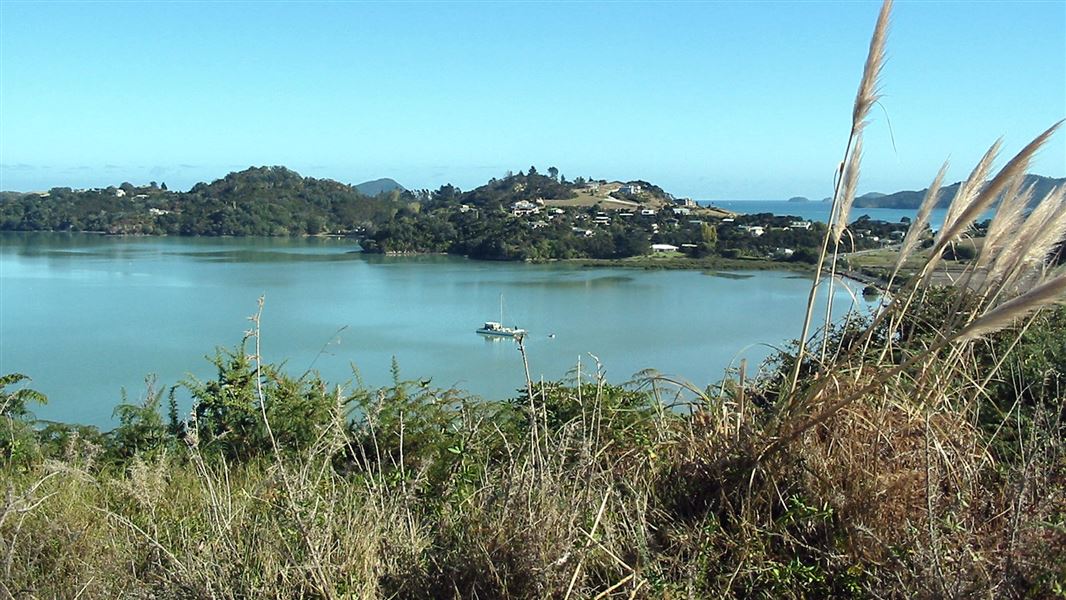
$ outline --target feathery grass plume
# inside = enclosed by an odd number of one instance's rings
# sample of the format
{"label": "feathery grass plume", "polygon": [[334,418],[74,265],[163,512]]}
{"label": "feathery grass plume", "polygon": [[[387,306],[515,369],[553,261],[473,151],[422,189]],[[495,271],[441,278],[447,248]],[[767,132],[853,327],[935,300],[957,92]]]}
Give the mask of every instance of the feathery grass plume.
{"label": "feathery grass plume", "polygon": [[1000,330],[1041,308],[1052,304],[1066,302],[1066,271],[1060,270],[1058,274],[1032,289],[1028,292],[998,306],[967,325],[955,338],[959,341],[969,341]]}
{"label": "feathery grass plume", "polygon": [[[878,88],[880,75],[884,60],[884,49],[892,4],[892,0],[884,0],[871,40],[862,78],[857,93],[853,111],[852,125],[844,155],[846,160],[852,153],[851,151],[857,135],[861,130],[871,107],[879,98]],[[832,237],[832,226],[823,237],[821,250],[815,268],[815,274],[809,294],[794,369],[789,380],[789,391],[794,391],[798,382],[800,365],[806,350],[807,337],[810,330],[816,296],[821,280],[822,269],[827,255],[829,242]],[[837,216],[841,214],[839,205],[845,165],[843,160],[838,170],[840,177],[836,183],[833,196],[834,203],[830,215]]]}
{"label": "feathery grass plume", "polygon": [[955,196],[949,205],[944,222],[936,238],[937,243],[941,239],[946,231],[954,224],[961,214],[974,198],[977,192],[986,181],[993,162],[998,155],[1002,144],[1002,138],[998,138],[988,149],[971,172],[967,179],[961,182]]}
{"label": "feathery grass plume", "polygon": [[1012,243],[1008,235],[1017,231],[1018,227],[1023,223],[1025,210],[1032,196],[1035,184],[1029,186],[1024,190],[1019,189],[1024,180],[1024,176],[1016,178],[1008,188],[1002,199],[990,223],[981,251],[975,264],[975,269],[980,269],[989,265],[993,259],[999,256],[1001,251]]}
{"label": "feathery grass plume", "polygon": [[1025,275],[1037,270],[1043,269],[1046,259],[1066,234],[1066,201],[1064,197],[1066,189],[1059,188],[1049,193],[1037,208],[1048,207],[1038,215],[1035,209],[1031,216],[1033,224],[1026,223],[1025,231],[1019,237],[1021,241],[1016,248],[1017,255],[1004,272],[1002,287],[1007,287],[1015,284],[1023,279]]}
{"label": "feathery grass plume", "polygon": [[1046,203],[1052,207],[1044,222],[1042,227],[1037,230],[1037,235],[1031,244],[1026,249],[1025,258],[1027,262],[1042,262],[1048,257],[1055,247],[1066,236],[1066,187],[1058,186],[1049,193],[1041,203]]}
{"label": "feathery grass plume", "polygon": [[934,246],[933,256],[938,256],[945,246],[956,239],[978,216],[988,208],[1000,193],[1013,178],[1026,172],[1030,161],[1033,156],[1059,127],[1064,121],[1060,121],[1038,136],[1009,161],[960,213],[958,217],[949,227],[945,226],[943,234]]}
{"label": "feathery grass plume", "polygon": [[917,245],[919,238],[929,220],[930,215],[938,200],[941,186],[949,163],[945,162],[940,169],[926,193],[914,219],[911,224],[900,247],[899,255],[891,275],[890,280],[894,279],[907,258]]}
{"label": "feathery grass plume", "polygon": [[853,109],[853,117],[852,128],[853,134],[860,130],[872,106],[880,97],[879,81],[885,58],[885,44],[887,37],[892,0],[885,0],[880,11],[873,35],[870,42],[868,54],[864,67],[863,76],[858,89]]}
{"label": "feathery grass plume", "polygon": [[988,278],[989,284],[998,283],[1001,290],[1010,285],[1022,275],[1026,266],[1038,259],[1042,261],[1058,241],[1062,239],[1063,229],[1066,225],[1066,206],[1063,201],[1063,194],[1066,190],[1061,187],[1050,192],[1031,212],[995,259],[991,266]]}
{"label": "feathery grass plume", "polygon": [[839,244],[843,233],[846,228],[849,214],[855,199],[863,149],[863,136],[861,128],[855,137],[854,146],[845,169],[841,196],[833,224],[833,238],[835,244]]}

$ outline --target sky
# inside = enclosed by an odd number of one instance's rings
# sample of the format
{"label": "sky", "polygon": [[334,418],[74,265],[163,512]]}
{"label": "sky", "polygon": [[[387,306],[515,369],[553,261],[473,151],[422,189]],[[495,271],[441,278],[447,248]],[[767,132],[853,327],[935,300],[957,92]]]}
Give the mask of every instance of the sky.
{"label": "sky", "polygon": [[[0,189],[25,191],[160,181],[175,191],[255,165],[284,165],[305,175],[353,183],[388,176],[411,188],[436,188],[448,182],[468,190],[506,172],[556,166],[564,176],[650,181],[677,195],[703,199],[781,199],[801,195],[817,200],[829,195],[847,140],[853,102],[879,4],[861,2],[28,2],[0,0]],[[1066,0],[1036,2],[896,2],[880,100],[867,130],[860,192],[925,188],[945,160],[950,160],[949,181],[962,180],[997,137],[1005,138],[1000,164],[1066,113]],[[1033,173],[1066,177],[1066,131],[1061,131],[1034,161]]]}

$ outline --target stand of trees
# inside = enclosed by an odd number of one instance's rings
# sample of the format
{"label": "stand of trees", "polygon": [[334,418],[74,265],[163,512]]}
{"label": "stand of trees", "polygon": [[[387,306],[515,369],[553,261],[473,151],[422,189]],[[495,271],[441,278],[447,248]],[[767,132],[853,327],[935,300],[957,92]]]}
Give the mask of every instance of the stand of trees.
{"label": "stand of trees", "polygon": [[306,178],[284,167],[260,167],[230,174],[209,184],[200,182],[188,192],[171,192],[163,185],[134,186],[126,182],[122,186],[88,190],[55,187],[45,194],[4,192],[0,200],[0,231],[83,231],[115,234],[224,235],[251,235],[274,236],[332,233],[353,233],[388,219],[401,208],[416,200],[410,192],[391,191],[372,198],[364,195],[351,186],[325,179]]}

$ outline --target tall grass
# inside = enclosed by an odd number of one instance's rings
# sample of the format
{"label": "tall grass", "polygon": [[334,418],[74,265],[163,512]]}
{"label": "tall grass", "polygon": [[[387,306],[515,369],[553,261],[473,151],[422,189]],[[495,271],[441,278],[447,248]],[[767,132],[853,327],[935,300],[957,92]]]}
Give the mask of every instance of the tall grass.
{"label": "tall grass", "polygon": [[[953,198],[948,220],[919,267],[873,315],[855,315],[807,340],[819,281],[815,280],[800,342],[753,378],[744,369],[707,390],[650,375],[629,388],[610,385],[599,368],[579,367],[568,382],[528,381],[521,397],[503,402],[480,401],[399,377],[383,389],[327,386],[315,377],[288,378],[259,360],[259,317],[254,317],[251,353],[218,354],[219,380],[191,383],[199,402],[217,404],[165,429],[156,414],[159,394],[148,392],[143,411],[128,409],[122,436],[95,438],[72,431],[37,434],[41,450],[20,460],[10,451],[0,471],[0,593],[5,597],[350,598],[1053,597],[1066,595],[1066,460],[1063,419],[1066,310],[1054,307],[1066,294],[1066,275],[1046,261],[1066,234],[1066,203],[1057,189],[1027,213],[1032,193],[1019,184],[1029,160],[1058,125],[1037,137],[989,180],[998,141]],[[844,223],[858,171],[861,128],[876,97],[890,6],[884,3],[856,102],[834,202],[837,220],[827,233],[820,263],[828,261],[846,233]],[[972,220],[998,201],[998,209],[979,256],[950,287],[934,284],[942,251],[969,234]],[[899,266],[918,248],[943,175],[942,169],[902,245]],[[115,440],[142,440],[131,453],[108,450]]]}

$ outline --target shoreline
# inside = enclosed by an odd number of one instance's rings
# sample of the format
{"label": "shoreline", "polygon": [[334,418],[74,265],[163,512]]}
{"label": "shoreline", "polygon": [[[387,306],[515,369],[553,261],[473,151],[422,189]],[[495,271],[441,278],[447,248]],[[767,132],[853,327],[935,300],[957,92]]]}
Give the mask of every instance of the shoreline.
{"label": "shoreline", "polygon": [[[807,263],[754,258],[727,258],[719,257],[693,258],[685,256],[662,256],[650,255],[608,259],[586,258],[499,261],[443,252],[368,252],[358,249],[349,252],[362,254],[393,257],[440,256],[453,256],[480,262],[507,262],[535,264],[558,264],[589,268],[616,268],[654,270],[744,271],[784,271],[813,274],[815,266]],[[246,239],[330,239],[339,240],[350,239],[358,246],[358,240],[350,235],[333,233],[278,236],[229,236],[109,233],[101,231],[52,231],[44,230],[32,231],[8,230],[0,233],[21,234],[87,235],[111,238],[131,237],[135,238]],[[871,286],[883,293],[887,291],[887,280],[854,269],[838,270],[836,274],[865,286]],[[824,273],[829,274],[831,269],[825,268]]]}

